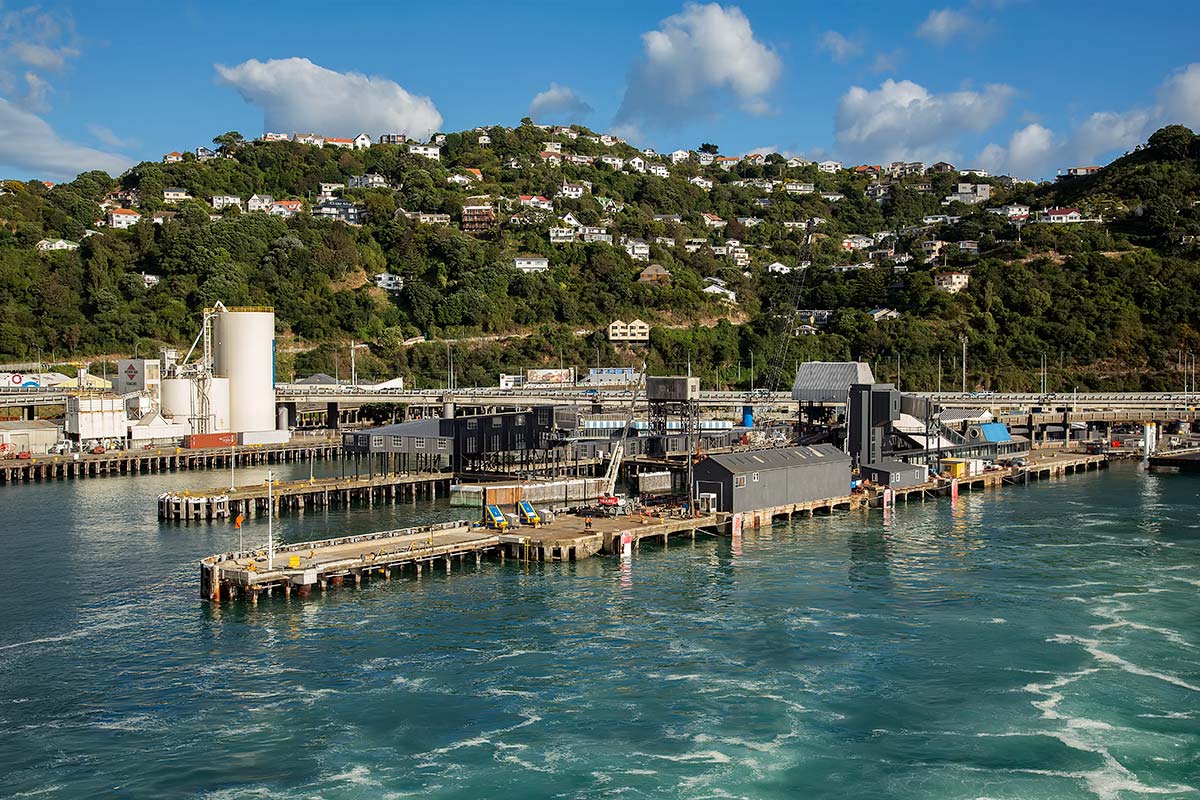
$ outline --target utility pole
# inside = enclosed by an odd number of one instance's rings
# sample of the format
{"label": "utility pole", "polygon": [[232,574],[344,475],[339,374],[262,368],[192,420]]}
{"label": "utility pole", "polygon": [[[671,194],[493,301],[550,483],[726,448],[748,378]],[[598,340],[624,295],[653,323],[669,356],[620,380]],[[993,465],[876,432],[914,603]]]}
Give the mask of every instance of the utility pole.
{"label": "utility pole", "polygon": [[942,392],[943,358],[943,353],[939,350],[938,359],[938,367],[937,390],[939,394]]}
{"label": "utility pole", "polygon": [[968,337],[963,333],[960,337],[962,348],[962,394],[966,395],[967,377],[967,349]]}

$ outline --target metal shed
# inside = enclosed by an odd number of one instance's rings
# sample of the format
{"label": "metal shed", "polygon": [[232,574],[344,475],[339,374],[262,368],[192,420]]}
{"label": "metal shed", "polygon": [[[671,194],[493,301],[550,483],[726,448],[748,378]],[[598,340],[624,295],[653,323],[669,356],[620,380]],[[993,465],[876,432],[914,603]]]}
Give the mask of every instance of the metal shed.
{"label": "metal shed", "polygon": [[28,420],[26,421],[0,421],[0,445],[3,449],[14,453],[27,452],[35,454],[45,454],[48,449],[62,438],[61,427],[55,423],[43,420]]}
{"label": "metal shed", "polygon": [[869,365],[862,362],[804,362],[798,367],[792,390],[792,399],[800,402],[846,404],[851,384],[873,384],[875,381]]}
{"label": "metal shed", "polygon": [[860,466],[860,476],[864,479],[880,485],[888,486],[895,489],[909,488],[927,482],[927,470],[925,466],[910,464],[903,462],[887,460]]}
{"label": "metal shed", "polygon": [[750,511],[844,496],[850,492],[850,457],[831,444],[758,450],[708,456],[694,467],[695,492],[717,494],[717,510],[735,512]]}

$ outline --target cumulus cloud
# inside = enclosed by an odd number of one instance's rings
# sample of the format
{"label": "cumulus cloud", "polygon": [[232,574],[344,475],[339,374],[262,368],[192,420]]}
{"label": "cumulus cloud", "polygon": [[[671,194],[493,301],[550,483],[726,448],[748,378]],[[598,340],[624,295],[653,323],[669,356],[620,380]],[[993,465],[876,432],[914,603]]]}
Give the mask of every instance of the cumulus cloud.
{"label": "cumulus cloud", "polygon": [[1185,66],[1166,78],[1157,90],[1155,105],[1120,111],[1094,112],[1065,132],[1056,133],[1038,123],[1030,124],[1012,134],[1007,145],[989,144],[979,154],[979,163],[989,169],[1026,177],[1047,177],[1060,168],[1090,164],[1131,149],[1143,142],[1159,127],[1174,123],[1200,127],[1200,62]]}
{"label": "cumulus cloud", "polygon": [[351,136],[364,131],[372,133],[393,132],[423,139],[440,127],[443,119],[430,98],[411,94],[392,80],[350,72],[341,73],[314,64],[307,58],[293,57],[262,62],[253,58],[235,66],[214,65],[220,80],[238,91],[247,102],[262,109],[266,130],[293,131],[313,131],[328,135]]}
{"label": "cumulus cloud", "polygon": [[10,49],[10,53],[15,59],[28,66],[48,70],[57,70],[63,68],[67,61],[79,55],[79,51],[75,47],[65,46],[52,47],[44,44],[25,41],[20,41],[13,44]]}
{"label": "cumulus cloud", "polygon": [[820,39],[819,46],[823,51],[828,52],[834,61],[838,63],[844,63],[862,52],[862,45],[838,32],[830,30],[825,32]]}
{"label": "cumulus cloud", "polygon": [[888,79],[875,91],[853,85],[841,99],[835,115],[835,138],[838,152],[849,159],[917,160],[934,161],[955,156],[954,146],[960,136],[967,133],[980,133],[991,127],[1003,117],[1014,93],[1011,87],[1000,84],[986,85],[982,92],[962,91],[937,94],[914,82]]}
{"label": "cumulus cloud", "polygon": [[1200,63],[1192,63],[1175,72],[1165,80],[1158,93],[1160,113],[1164,124],[1174,123],[1186,125],[1194,129],[1200,128]]}
{"label": "cumulus cloud", "polygon": [[961,12],[946,8],[931,10],[928,16],[917,29],[918,35],[937,45],[945,45],[957,36],[970,32],[975,29],[976,23],[972,18]]}
{"label": "cumulus cloud", "polygon": [[586,102],[571,88],[552,82],[547,90],[537,93],[531,101],[528,110],[529,116],[536,120],[546,120],[551,119],[577,121],[592,112],[593,108]]}
{"label": "cumulus cloud", "polygon": [[47,123],[37,115],[6,100],[0,98],[0,165],[24,170],[50,178],[72,178],[79,172],[96,169],[103,170],[115,175],[124,171],[130,164],[130,160],[118,155],[91,148],[61,139]]}
{"label": "cumulus cloud", "polygon": [[713,114],[724,92],[731,95],[745,112],[762,115],[769,111],[767,95],[782,71],[781,61],[775,51],[755,38],[749,19],[735,6],[687,3],[681,12],[663,20],[658,29],[643,34],[643,53],[631,70],[624,98],[615,118],[616,124],[627,130],[643,127],[673,128],[685,122]]}

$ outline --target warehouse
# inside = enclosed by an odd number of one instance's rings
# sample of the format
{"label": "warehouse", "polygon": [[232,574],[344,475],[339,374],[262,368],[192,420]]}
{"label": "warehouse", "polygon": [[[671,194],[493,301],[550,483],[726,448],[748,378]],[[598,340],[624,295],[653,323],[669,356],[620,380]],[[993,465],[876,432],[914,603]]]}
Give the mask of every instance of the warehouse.
{"label": "warehouse", "polygon": [[860,477],[877,485],[890,487],[894,489],[902,489],[918,486],[928,481],[927,468],[923,465],[917,465],[896,461],[887,460],[860,466]]}
{"label": "warehouse", "polygon": [[792,389],[792,399],[802,403],[847,405],[851,385],[856,384],[870,384],[875,382],[868,364],[860,362],[803,362],[798,367]]}
{"label": "warehouse", "polygon": [[367,469],[396,472],[413,471],[440,471],[451,467],[453,452],[453,437],[440,435],[440,419],[431,419],[396,424],[354,433],[343,433],[343,450],[348,455],[353,455],[357,461],[360,457],[367,457]]}
{"label": "warehouse", "polygon": [[716,494],[716,510],[730,512],[750,511],[845,496],[850,493],[850,457],[832,445],[810,446],[757,450],[709,456],[698,463],[694,469],[696,495]]}
{"label": "warehouse", "polygon": [[24,452],[35,454],[45,454],[61,437],[61,428],[55,423],[43,420],[28,420],[24,421],[0,421],[0,452],[4,455],[13,455]]}

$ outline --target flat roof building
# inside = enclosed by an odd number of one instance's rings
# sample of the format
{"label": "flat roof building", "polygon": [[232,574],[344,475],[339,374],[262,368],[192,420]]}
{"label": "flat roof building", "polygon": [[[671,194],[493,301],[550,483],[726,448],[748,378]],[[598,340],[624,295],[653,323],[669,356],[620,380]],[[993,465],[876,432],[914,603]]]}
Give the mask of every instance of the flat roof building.
{"label": "flat roof building", "polygon": [[757,450],[708,456],[694,467],[696,496],[715,493],[716,510],[728,512],[751,511],[844,496],[850,494],[850,457],[832,445],[823,445]]}

